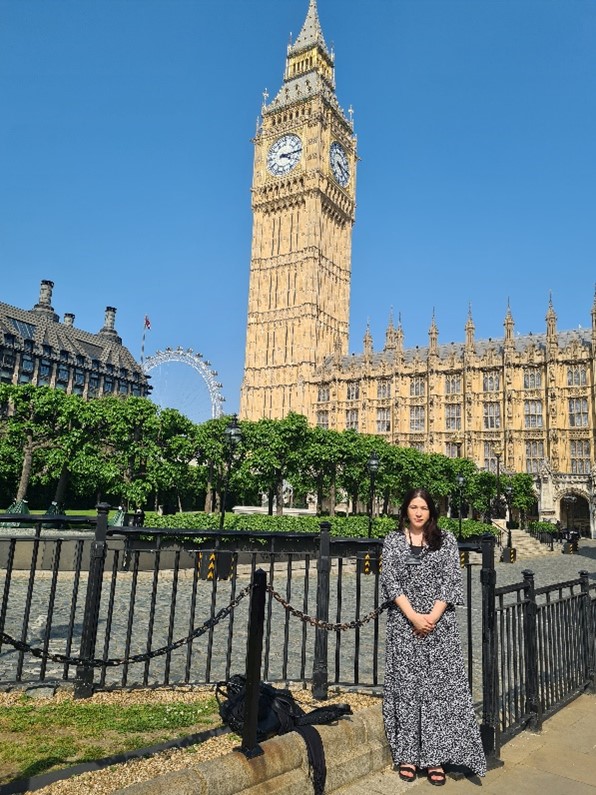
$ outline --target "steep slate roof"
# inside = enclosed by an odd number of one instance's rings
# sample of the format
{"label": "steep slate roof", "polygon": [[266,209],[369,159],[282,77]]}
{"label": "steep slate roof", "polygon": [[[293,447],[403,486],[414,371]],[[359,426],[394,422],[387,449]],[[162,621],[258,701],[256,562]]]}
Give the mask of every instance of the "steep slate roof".
{"label": "steep slate roof", "polygon": [[114,309],[106,308],[106,325],[97,333],[90,333],[67,323],[60,322],[59,317],[49,304],[44,305],[40,302],[35,308],[28,310],[0,302],[0,326],[1,338],[0,342],[4,343],[6,333],[16,337],[17,348],[22,349],[26,339],[32,339],[37,346],[47,345],[52,347],[55,358],[61,350],[68,351],[73,357],[82,356],[88,360],[97,359],[103,364],[110,364],[117,368],[126,368],[129,372],[140,374],[145,379],[141,368],[127,348],[122,345],[122,340],[113,328],[109,328],[108,314],[113,321]]}

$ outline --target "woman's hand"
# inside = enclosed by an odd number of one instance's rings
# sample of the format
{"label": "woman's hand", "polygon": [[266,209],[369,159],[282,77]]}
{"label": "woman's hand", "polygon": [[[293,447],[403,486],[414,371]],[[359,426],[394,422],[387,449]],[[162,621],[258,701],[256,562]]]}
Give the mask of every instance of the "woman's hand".
{"label": "woman's hand", "polygon": [[431,619],[429,615],[427,614],[414,613],[411,619],[414,634],[423,638],[435,629],[435,623]]}

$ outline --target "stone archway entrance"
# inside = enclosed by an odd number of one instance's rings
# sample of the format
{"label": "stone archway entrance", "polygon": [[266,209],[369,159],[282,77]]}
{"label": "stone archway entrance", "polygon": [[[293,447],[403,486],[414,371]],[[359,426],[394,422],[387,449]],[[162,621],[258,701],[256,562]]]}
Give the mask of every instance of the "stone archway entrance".
{"label": "stone archway entrance", "polygon": [[563,529],[575,530],[579,532],[581,536],[590,537],[591,533],[589,504],[587,499],[581,495],[569,493],[563,496],[560,501],[560,509],[561,525]]}

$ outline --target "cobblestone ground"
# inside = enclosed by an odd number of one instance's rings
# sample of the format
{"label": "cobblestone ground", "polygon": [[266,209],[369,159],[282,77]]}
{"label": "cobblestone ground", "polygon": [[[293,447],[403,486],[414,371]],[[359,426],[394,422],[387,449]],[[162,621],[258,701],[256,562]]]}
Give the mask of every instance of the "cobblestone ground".
{"label": "cobblestone ground", "polygon": [[[197,580],[193,604],[193,570],[182,570],[176,583],[170,570],[161,571],[157,577],[151,572],[117,571],[116,577],[105,575],[96,656],[125,657],[168,645],[171,641],[184,637],[232,600],[250,582],[250,567],[240,566],[235,579],[218,581]],[[69,634],[73,633],[72,654],[78,653],[87,575],[82,573],[78,588],[72,571],[58,574],[54,600],[51,604],[52,574],[39,570],[32,585],[27,571],[14,571],[9,584],[4,570],[0,576],[0,591],[3,595],[4,632],[39,648],[46,644],[52,652],[66,653]],[[249,599],[245,598],[228,618],[190,644],[146,663],[112,667],[95,672],[95,681],[110,686],[214,682],[245,668]],[[274,599],[267,600],[262,677],[273,680],[301,681],[312,677],[315,629],[290,613]],[[370,622],[360,629],[328,633],[329,682],[375,686],[382,685],[385,623],[384,613],[377,622]],[[596,580],[596,540],[583,539],[577,555],[562,555],[559,546],[552,553],[512,564],[496,563],[497,587],[521,581],[524,568],[534,572],[537,587],[577,578],[579,570],[587,570],[592,581]],[[355,565],[346,561],[339,577],[337,567],[332,568],[329,622],[347,622],[370,613],[378,603],[376,576],[357,576]],[[22,655],[5,642],[0,651],[0,686],[7,687],[18,680],[24,684],[74,679],[76,669],[50,661],[46,664],[29,654]],[[286,564],[266,568],[269,584],[297,609],[314,616],[316,593],[316,566],[297,563],[289,579]],[[471,617],[473,694],[476,701],[480,699],[481,649],[481,616],[480,565],[471,565]],[[467,605],[459,609],[464,655],[467,661]]]}

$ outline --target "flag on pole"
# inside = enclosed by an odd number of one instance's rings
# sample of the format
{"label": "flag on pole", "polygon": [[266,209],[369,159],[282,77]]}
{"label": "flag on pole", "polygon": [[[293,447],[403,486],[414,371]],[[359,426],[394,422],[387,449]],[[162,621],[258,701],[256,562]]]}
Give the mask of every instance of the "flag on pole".
{"label": "flag on pole", "polygon": [[148,315],[145,315],[144,318],[143,332],[142,336],[141,349],[141,365],[144,361],[145,339],[147,330],[151,330],[151,323]]}

